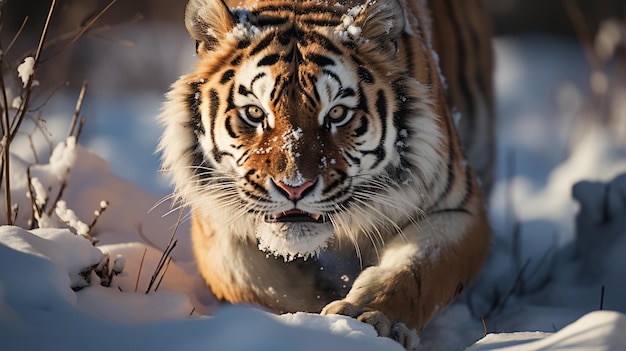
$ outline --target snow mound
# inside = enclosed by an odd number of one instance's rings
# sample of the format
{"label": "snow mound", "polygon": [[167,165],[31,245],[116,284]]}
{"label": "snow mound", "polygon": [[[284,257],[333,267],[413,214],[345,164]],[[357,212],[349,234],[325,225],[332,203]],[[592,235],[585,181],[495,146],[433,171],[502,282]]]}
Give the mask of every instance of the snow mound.
{"label": "snow mound", "polygon": [[588,314],[556,333],[527,332],[521,333],[491,334],[480,340],[473,346],[466,349],[466,351],[532,351],[555,350],[582,351],[615,351],[626,350],[626,314],[610,311],[596,311]]}

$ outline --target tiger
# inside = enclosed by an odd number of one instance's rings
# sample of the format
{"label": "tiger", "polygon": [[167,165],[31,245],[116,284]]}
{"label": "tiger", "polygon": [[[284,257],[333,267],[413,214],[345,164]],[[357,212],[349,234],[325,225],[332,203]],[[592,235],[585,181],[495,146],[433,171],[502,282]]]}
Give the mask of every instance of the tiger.
{"label": "tiger", "polygon": [[485,208],[492,177],[494,123],[489,19],[480,0],[189,0],[185,12],[185,25],[196,45],[197,62],[193,72],[182,76],[170,88],[158,118],[163,130],[158,149],[161,154],[163,171],[171,180],[176,203],[190,210],[192,245],[199,273],[217,299],[225,303],[255,305],[275,313],[303,312],[344,315],[372,325],[379,336],[390,337],[409,349],[416,347],[420,333],[429,321],[476,279],[488,254],[491,233]]}

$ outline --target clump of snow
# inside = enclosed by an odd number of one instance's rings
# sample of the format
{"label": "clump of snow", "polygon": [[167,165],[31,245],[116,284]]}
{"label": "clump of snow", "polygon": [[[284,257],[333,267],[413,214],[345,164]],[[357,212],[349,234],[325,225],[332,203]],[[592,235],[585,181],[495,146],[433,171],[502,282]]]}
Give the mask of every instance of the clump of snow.
{"label": "clump of snow", "polygon": [[26,57],[23,62],[23,63],[19,65],[17,69],[19,78],[20,78],[23,84],[23,87],[26,87],[29,81],[30,80],[34,73],[35,59],[32,57]]}
{"label": "clump of snow", "polygon": [[295,188],[299,187],[305,184],[306,180],[298,169],[295,173],[292,177],[289,177],[285,176],[281,181],[286,185]]}
{"label": "clump of snow", "polygon": [[227,33],[227,38],[242,39],[251,39],[260,36],[262,33],[260,29],[254,25],[238,23],[231,31],[232,32]]}
{"label": "clump of snow", "polygon": [[13,98],[11,105],[11,107],[17,110],[18,109],[21,107],[23,101],[21,96],[15,96],[17,97]]}
{"label": "clump of snow", "polygon": [[76,230],[77,234],[84,236],[89,236],[89,226],[80,220],[76,214],[73,210],[67,208],[67,205],[65,201],[58,201],[55,211],[60,220]]}
{"label": "clump of snow", "polygon": [[335,28],[335,34],[341,38],[345,40],[354,40],[365,41],[367,40],[361,37],[362,30],[359,26],[355,25],[355,20],[361,11],[365,8],[365,4],[361,5],[358,5],[348,9],[346,13],[342,16],[342,23]]}
{"label": "clump of snow", "polygon": [[237,23],[229,33],[227,33],[227,38],[231,38],[236,40],[247,39],[251,39],[260,36],[262,33],[261,29],[257,27],[250,23],[249,19],[249,11],[246,9],[240,8],[235,11],[234,16],[237,20]]}

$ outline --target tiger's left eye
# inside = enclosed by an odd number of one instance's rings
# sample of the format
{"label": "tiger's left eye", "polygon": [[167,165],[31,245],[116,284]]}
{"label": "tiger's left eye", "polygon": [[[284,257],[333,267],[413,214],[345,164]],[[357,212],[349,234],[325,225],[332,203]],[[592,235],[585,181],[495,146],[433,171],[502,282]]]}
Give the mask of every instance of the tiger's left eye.
{"label": "tiger's left eye", "polygon": [[348,108],[342,105],[337,105],[333,107],[332,107],[327,114],[328,123],[329,122],[335,124],[340,124],[346,117],[348,113]]}
{"label": "tiger's left eye", "polygon": [[345,117],[347,110],[344,106],[338,105],[333,107],[332,107],[328,113],[328,116],[331,122],[336,122],[340,121]]}

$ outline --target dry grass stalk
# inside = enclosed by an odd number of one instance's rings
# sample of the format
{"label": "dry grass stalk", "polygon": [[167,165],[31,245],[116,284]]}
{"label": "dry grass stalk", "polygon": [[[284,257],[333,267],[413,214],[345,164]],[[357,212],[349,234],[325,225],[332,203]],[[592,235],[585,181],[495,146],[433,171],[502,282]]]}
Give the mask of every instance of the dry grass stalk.
{"label": "dry grass stalk", "polygon": [[[174,239],[183,216],[184,211],[182,207],[179,211],[179,216],[178,218],[167,245],[156,267],[149,284],[147,289],[145,293],[148,294],[152,288],[158,277],[161,274],[161,281],[167,270],[166,266],[169,265],[169,261],[171,253],[177,244],[177,240]],[[160,285],[160,279],[158,284]]]}

